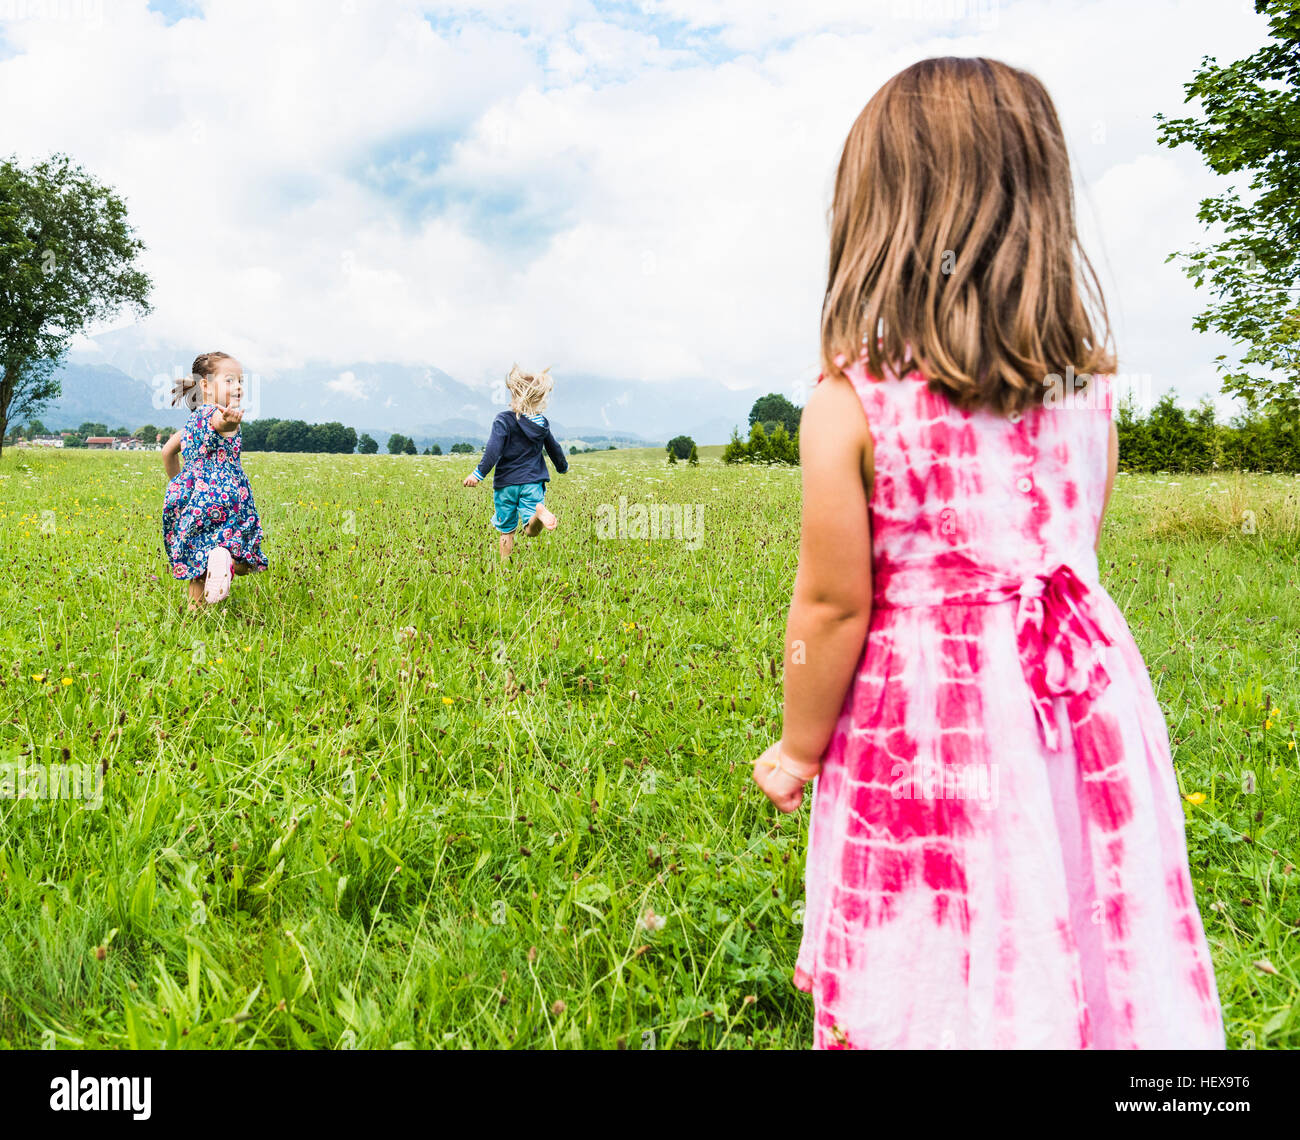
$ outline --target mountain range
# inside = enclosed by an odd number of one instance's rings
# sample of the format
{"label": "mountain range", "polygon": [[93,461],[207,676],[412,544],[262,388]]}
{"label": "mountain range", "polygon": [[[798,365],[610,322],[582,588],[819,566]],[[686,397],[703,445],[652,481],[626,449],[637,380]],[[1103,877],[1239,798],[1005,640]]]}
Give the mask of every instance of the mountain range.
{"label": "mountain range", "polygon": [[[245,401],[256,418],[302,419],[310,423],[337,421],[372,435],[383,446],[392,431],[412,437],[420,448],[436,442],[445,448],[456,442],[484,443],[494,415],[508,406],[503,382],[494,387],[465,384],[433,365],[360,361],[341,365],[316,361],[256,378]],[[698,379],[655,383],[560,371],[548,412],[556,436],[567,444],[649,446],[683,433],[702,445],[727,441],[734,426],[746,430],[750,406],[763,392],[758,388],[730,389],[716,380]],[[47,428],[58,431],[91,421],[134,429],[146,423],[173,428],[182,425],[185,414],[168,406],[171,375],[188,366],[195,353],[151,338],[139,325],[93,337],[89,346],[71,351],[58,371],[63,393],[38,415]]]}

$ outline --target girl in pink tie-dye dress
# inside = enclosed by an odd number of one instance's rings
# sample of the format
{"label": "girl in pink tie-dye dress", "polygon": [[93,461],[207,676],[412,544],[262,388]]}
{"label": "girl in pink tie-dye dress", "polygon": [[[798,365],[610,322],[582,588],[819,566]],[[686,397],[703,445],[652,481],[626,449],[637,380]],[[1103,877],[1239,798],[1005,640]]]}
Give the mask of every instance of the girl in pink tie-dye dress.
{"label": "girl in pink tie-dye dress", "polygon": [[[803,934],[793,981],[815,1000],[815,1048],[1223,1048],[1224,1037],[1214,975],[1188,869],[1181,804],[1165,724],[1142,659],[1121,614],[1098,580],[1097,542],[1116,464],[1107,354],[1078,303],[1084,257],[1076,249],[1066,187],[1052,190],[1064,152],[1049,98],[1033,77],[989,60],[927,60],[898,75],[871,101],[848,139],[837,182],[823,339],[827,371],[804,412],[804,528],[788,630],[784,736],[757,763],[754,777],[782,810],[798,808],[805,780],[813,782]],[[956,251],[954,272],[921,282],[921,250]],[[873,327],[878,337],[854,364],[844,352]],[[889,170],[902,185],[880,187],[879,170]]]}

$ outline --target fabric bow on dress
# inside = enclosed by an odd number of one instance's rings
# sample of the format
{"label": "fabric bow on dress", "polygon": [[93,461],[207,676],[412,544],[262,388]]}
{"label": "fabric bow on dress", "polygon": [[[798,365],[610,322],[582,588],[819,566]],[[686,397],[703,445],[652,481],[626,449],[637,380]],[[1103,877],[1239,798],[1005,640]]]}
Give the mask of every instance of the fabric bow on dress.
{"label": "fabric bow on dress", "polygon": [[1111,680],[1104,663],[1104,649],[1114,643],[1092,612],[1092,598],[1086,585],[1067,564],[1060,564],[1049,572],[1026,579],[1018,591],[1019,603],[1016,620],[1017,647],[1024,674],[1030,688],[1040,731],[1046,748],[1055,752],[1062,746],[1052,704],[1055,697],[1086,695],[1091,701],[1107,688]]}

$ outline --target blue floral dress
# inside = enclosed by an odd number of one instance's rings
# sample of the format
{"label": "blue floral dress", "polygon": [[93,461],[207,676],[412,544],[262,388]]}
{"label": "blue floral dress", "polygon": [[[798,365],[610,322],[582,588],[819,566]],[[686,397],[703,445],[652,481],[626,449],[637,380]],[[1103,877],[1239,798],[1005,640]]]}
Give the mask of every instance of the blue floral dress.
{"label": "blue floral dress", "polygon": [[263,533],[246,474],[240,462],[241,444],[240,430],[228,439],[210,426],[215,405],[205,404],[196,409],[187,421],[182,433],[181,472],[167,485],[163,513],[163,539],[175,579],[193,579],[205,575],[210,551],[224,546],[235,560],[243,562],[256,571],[268,568],[268,561],[261,549]]}

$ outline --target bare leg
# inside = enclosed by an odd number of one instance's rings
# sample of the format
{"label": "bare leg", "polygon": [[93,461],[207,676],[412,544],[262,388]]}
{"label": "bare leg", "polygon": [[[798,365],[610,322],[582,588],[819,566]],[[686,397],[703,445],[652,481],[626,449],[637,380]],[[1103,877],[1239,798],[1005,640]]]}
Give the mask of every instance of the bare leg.
{"label": "bare leg", "polygon": [[193,612],[198,611],[204,603],[204,587],[205,575],[198,578],[190,579],[188,583],[188,611]]}
{"label": "bare leg", "polygon": [[515,536],[514,532],[501,535],[499,546],[501,559],[503,562],[507,560],[513,548]]}

